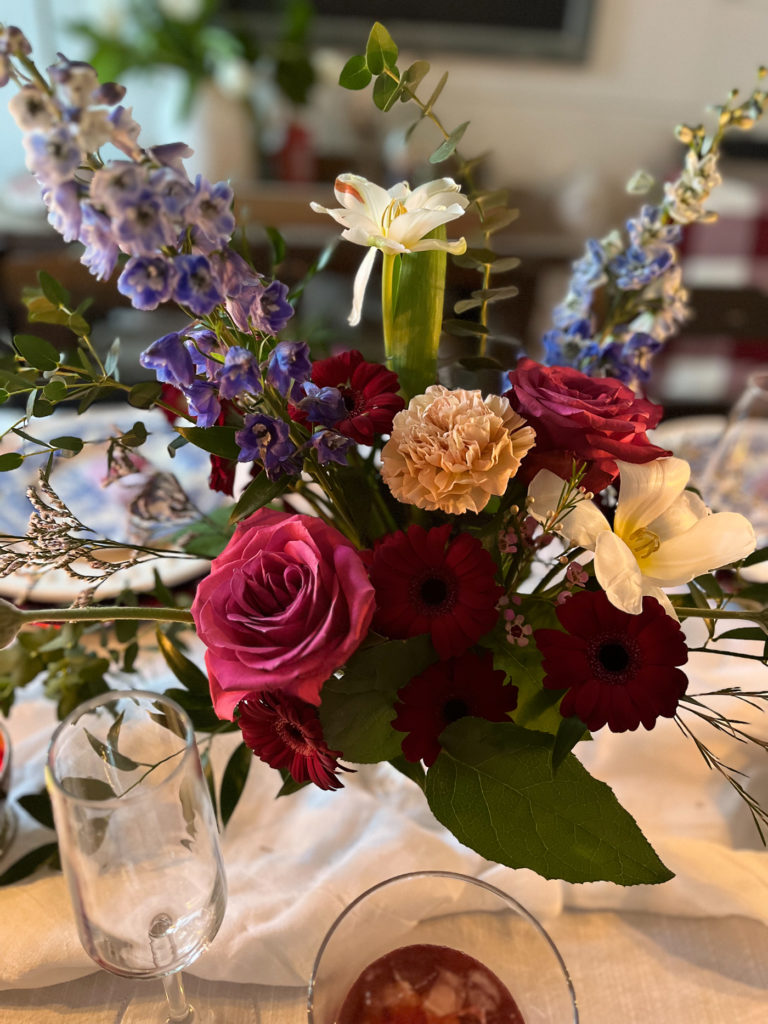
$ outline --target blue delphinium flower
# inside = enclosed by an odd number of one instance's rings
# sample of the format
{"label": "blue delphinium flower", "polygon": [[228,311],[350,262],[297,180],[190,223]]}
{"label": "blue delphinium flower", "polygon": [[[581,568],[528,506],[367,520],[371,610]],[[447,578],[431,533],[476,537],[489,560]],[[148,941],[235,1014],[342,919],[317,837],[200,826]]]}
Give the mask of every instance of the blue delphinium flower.
{"label": "blue delphinium flower", "polygon": [[176,277],[175,265],[165,258],[158,256],[149,257],[139,256],[129,259],[117,281],[118,292],[129,297],[133,306],[141,310],[153,310],[161,303],[168,300],[173,293]]}
{"label": "blue delphinium flower", "polygon": [[355,443],[353,439],[333,430],[326,429],[317,432],[311,437],[310,445],[315,451],[320,465],[326,465],[331,462],[346,465],[350,449],[354,447]]}
{"label": "blue delphinium flower", "polygon": [[206,256],[199,254],[183,254],[175,257],[174,262],[177,274],[173,295],[176,302],[188,307],[196,316],[203,316],[211,312],[223,299],[219,285]]}
{"label": "blue delphinium flower", "polygon": [[239,448],[238,461],[245,462],[254,461],[262,465],[270,480],[275,480],[286,474],[295,475],[301,471],[301,462],[297,449],[290,437],[290,429],[288,423],[261,413],[256,413],[245,416],[243,428],[235,433],[235,438]]}
{"label": "blue delphinium flower", "polygon": [[77,184],[73,181],[67,181],[51,189],[44,188],[42,194],[43,201],[48,210],[48,221],[67,243],[78,239],[80,231],[82,219],[79,190]]}
{"label": "blue delphinium flower", "polygon": [[348,411],[341,391],[335,387],[320,387],[307,380],[302,386],[305,396],[296,402],[297,408],[303,412],[309,422],[329,427],[347,417]]}
{"label": "blue delphinium flower", "polygon": [[154,254],[165,246],[173,245],[177,239],[177,232],[167,216],[161,199],[148,188],[141,191],[131,202],[122,208],[114,223],[115,236],[122,250],[131,255],[149,256]]}
{"label": "blue delphinium flower", "polygon": [[178,386],[191,385],[195,377],[195,368],[191,357],[187,349],[184,345],[180,333],[172,332],[153,342],[140,356],[140,363],[143,367],[154,370],[158,381],[165,383],[170,383]]}
{"label": "blue delphinium flower", "polygon": [[212,353],[222,356],[221,348],[216,334],[208,328],[198,327],[187,332],[185,344],[195,365],[197,373],[203,375],[210,381],[217,382],[224,367],[224,359],[211,358]]}
{"label": "blue delphinium flower", "polygon": [[306,342],[282,341],[275,346],[268,360],[266,371],[266,379],[283,397],[290,397],[294,386],[302,384],[310,379],[312,368],[309,346]]}
{"label": "blue delphinium flower", "polygon": [[82,158],[80,147],[77,143],[74,132],[70,126],[62,124],[47,131],[35,130],[24,135],[23,142],[27,154],[26,165],[41,184],[52,188],[63,182],[72,180]]}
{"label": "blue delphinium flower", "polygon": [[183,216],[194,195],[194,187],[185,175],[169,167],[161,167],[151,172],[149,176],[149,183],[153,192],[160,200],[167,215],[175,220]]}
{"label": "blue delphinium flower", "polygon": [[210,427],[217,423],[221,411],[221,407],[216,386],[208,382],[196,380],[188,386],[183,387],[182,390],[187,400],[190,413],[195,416],[197,426],[204,427]]}
{"label": "blue delphinium flower", "polygon": [[[78,239],[85,247],[80,262],[89,268],[90,272],[96,276],[98,280],[106,280],[111,276],[116,265],[119,250],[113,236],[111,221],[106,215],[98,211],[88,202],[81,203],[82,218]],[[155,308],[156,303],[150,308]],[[140,306],[137,308],[148,308]]]}
{"label": "blue delphinium flower", "polygon": [[263,293],[260,300],[261,314],[254,326],[266,333],[276,335],[282,330],[293,315],[294,311],[287,299],[288,286],[275,279],[266,289]]}
{"label": "blue delphinium flower", "polygon": [[193,197],[185,210],[187,224],[195,229],[193,236],[196,245],[204,249],[215,250],[228,243],[234,230],[235,219],[231,209],[233,193],[227,182],[221,181],[213,185],[199,174],[196,179]]}
{"label": "blue delphinium flower", "polygon": [[147,187],[144,169],[133,162],[120,160],[96,171],[90,183],[90,198],[95,207],[103,209],[111,217],[120,216],[124,208],[135,203],[141,192]]}
{"label": "blue delphinium flower", "polygon": [[632,245],[611,260],[607,267],[615,278],[616,284],[621,290],[639,290],[666,272],[672,264],[675,258],[674,250],[669,246],[658,244],[644,247]]}
{"label": "blue delphinium flower", "polygon": [[242,392],[256,394],[262,391],[261,379],[258,364],[255,358],[247,349],[237,346],[231,346],[226,354],[223,368],[219,378],[219,386],[220,396],[225,399],[232,399]]}

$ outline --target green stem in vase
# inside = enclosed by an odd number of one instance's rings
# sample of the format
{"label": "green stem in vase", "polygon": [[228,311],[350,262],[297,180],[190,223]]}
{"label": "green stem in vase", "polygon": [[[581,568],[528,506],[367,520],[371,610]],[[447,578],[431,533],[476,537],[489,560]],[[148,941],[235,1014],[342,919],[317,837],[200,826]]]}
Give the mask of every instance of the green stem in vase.
{"label": "green stem in vase", "polygon": [[[401,391],[407,400],[423,392],[436,381],[438,347],[442,323],[447,256],[444,250],[428,250],[398,255],[383,253],[382,284],[382,315],[386,365],[398,374]],[[448,236],[444,224],[426,237],[444,239]]]}

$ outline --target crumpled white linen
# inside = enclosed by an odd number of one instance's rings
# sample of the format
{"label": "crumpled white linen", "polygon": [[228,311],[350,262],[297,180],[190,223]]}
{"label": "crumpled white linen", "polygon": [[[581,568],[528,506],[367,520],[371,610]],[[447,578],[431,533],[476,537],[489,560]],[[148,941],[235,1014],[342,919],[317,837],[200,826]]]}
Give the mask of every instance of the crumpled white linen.
{"label": "crumpled white linen", "polygon": [[[290,797],[274,799],[280,783],[276,773],[254,759],[245,793],[225,832],[223,846],[229,889],[228,909],[219,936],[188,972],[210,979],[278,985],[305,985],[322,936],[345,905],[368,887],[392,875],[419,869],[448,869],[481,877],[510,893],[544,923],[565,908],[638,910],[685,916],[746,915],[768,923],[768,858],[745,806],[718,773],[708,769],[694,745],[672,721],[660,720],[653,732],[616,735],[604,730],[577,751],[590,772],[610,785],[676,878],[662,885],[625,887],[605,882],[570,884],[489,863],[463,846],[434,821],[418,788],[387,765],[368,767],[344,778],[345,790],[326,794],[310,786]],[[0,988],[36,987],[65,981],[93,971],[94,966],[79,944],[64,881],[60,876],[40,876],[0,890]],[[10,723],[16,762],[14,795],[40,789],[44,752],[54,723],[51,705],[33,692],[13,708]],[[746,689],[765,689],[767,669],[751,661],[693,654],[687,669],[693,693],[737,684]],[[751,791],[768,807],[768,758],[756,748],[697,723],[695,729],[731,767],[749,772]],[[751,722],[754,734],[768,737],[768,716],[730,698],[717,700],[718,709]],[[22,827],[10,855],[0,862],[0,870],[41,840],[20,811]],[[220,772],[237,737],[228,735],[215,740],[214,762]],[[165,682],[155,677],[153,689]]]}

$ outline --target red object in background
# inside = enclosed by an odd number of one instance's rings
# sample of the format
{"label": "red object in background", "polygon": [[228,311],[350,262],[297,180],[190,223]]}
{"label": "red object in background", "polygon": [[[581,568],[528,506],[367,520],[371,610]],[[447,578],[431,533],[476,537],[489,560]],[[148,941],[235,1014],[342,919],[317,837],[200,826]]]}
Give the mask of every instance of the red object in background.
{"label": "red object in background", "polygon": [[291,122],[288,126],[282,148],[275,155],[275,170],[278,180],[286,182],[310,182],[315,180],[316,174],[315,158],[310,135],[306,128],[296,122]]}
{"label": "red object in background", "polygon": [[402,947],[384,955],[366,968],[349,991],[338,1018],[338,1024],[525,1024],[519,1009],[505,985],[484,965],[467,954],[445,946],[422,944]]}

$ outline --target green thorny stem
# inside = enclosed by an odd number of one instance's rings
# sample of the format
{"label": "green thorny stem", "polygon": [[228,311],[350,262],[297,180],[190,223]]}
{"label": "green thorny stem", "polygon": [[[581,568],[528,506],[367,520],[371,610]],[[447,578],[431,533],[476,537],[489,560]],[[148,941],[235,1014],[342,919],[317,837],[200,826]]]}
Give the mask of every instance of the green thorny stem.
{"label": "green thorny stem", "polygon": [[[482,203],[476,198],[477,189],[472,169],[479,161],[467,161],[456,148],[455,155],[460,165],[459,172],[466,183],[467,195],[474,204],[480,223],[485,248],[489,248],[492,231],[484,228],[486,216]],[[446,142],[450,138],[450,134],[432,108],[426,104],[386,66],[383,72],[400,85],[410,100],[414,102],[421,112],[422,116],[428,118],[436,127]],[[488,312],[489,300],[483,297],[478,308],[480,325],[485,329],[488,325]],[[486,262],[483,266],[481,291],[485,292],[490,288],[491,264]],[[481,333],[478,337],[479,344],[478,355],[484,357],[486,348],[486,333]]]}

